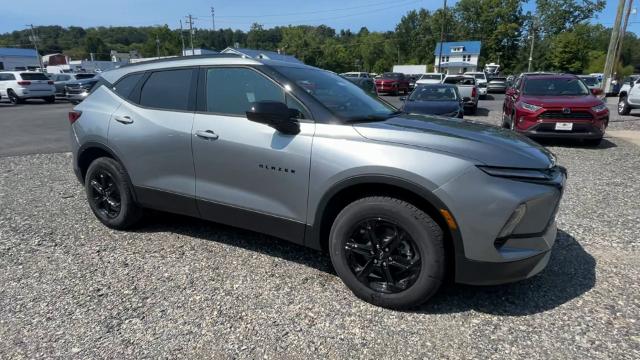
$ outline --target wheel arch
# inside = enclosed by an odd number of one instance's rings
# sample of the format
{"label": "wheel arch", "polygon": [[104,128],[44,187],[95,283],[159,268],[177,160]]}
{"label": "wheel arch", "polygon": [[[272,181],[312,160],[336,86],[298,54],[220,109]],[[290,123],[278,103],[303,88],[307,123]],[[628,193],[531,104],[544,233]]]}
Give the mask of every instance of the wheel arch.
{"label": "wheel arch", "polygon": [[[98,142],[88,142],[79,147],[77,154],[76,165],[79,171],[79,176],[82,183],[84,182],[87,171],[91,163],[98,158],[103,157],[107,157],[111,158],[119,163],[124,167],[124,163],[120,159],[115,153],[115,152],[106,145]],[[137,202],[137,198],[135,190],[127,171],[127,179],[132,195]]]}
{"label": "wheel arch", "polygon": [[627,92],[625,91],[621,92],[618,95],[619,99],[626,98],[627,96]]}
{"label": "wheel arch", "polygon": [[363,175],[349,178],[337,183],[326,192],[317,205],[313,225],[307,227],[305,238],[305,245],[322,251],[327,251],[330,229],[337,215],[345,206],[358,199],[369,196],[391,196],[408,202],[426,212],[443,230],[445,247],[447,258],[447,272],[453,275],[455,255],[463,252],[462,238],[459,229],[451,229],[440,210],[446,210],[455,219],[455,217],[448,208],[437,196],[427,189],[417,184],[397,177],[381,175]]}

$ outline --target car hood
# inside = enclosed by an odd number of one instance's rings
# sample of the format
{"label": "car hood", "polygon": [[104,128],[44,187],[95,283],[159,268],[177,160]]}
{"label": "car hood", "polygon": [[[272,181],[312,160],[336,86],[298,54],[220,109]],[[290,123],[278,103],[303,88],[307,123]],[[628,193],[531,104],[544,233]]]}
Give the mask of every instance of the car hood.
{"label": "car hood", "polygon": [[603,102],[593,95],[579,96],[541,96],[523,95],[520,100],[526,103],[542,107],[591,107],[599,105]]}
{"label": "car hood", "polygon": [[371,140],[427,148],[475,160],[480,164],[499,167],[547,169],[555,163],[554,156],[547,150],[533,141],[523,136],[508,130],[467,120],[416,115],[403,115],[378,122],[362,123],[354,124],[354,128],[364,137]]}
{"label": "car hood", "polygon": [[403,111],[409,113],[428,114],[439,115],[451,113],[459,110],[460,106],[459,102],[457,101],[406,101],[403,106]]}

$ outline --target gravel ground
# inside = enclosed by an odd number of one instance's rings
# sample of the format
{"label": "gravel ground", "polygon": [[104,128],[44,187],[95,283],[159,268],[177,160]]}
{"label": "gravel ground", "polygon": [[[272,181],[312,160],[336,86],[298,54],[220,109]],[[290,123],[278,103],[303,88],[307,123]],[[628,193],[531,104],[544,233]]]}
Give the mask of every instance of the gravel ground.
{"label": "gravel ground", "polygon": [[117,232],[102,226],[89,211],[83,191],[71,172],[69,153],[0,157],[0,358],[131,358],[135,357],[296,358],[593,358],[640,359],[640,262],[639,235],[640,147],[612,137],[597,150],[562,143],[550,145],[570,175],[559,218],[559,236],[548,268],[537,277],[514,284],[494,287],[450,286],[417,311],[401,312],[374,307],[355,298],[334,274],[328,256],[262,235],[173,215],[157,214],[136,232]]}

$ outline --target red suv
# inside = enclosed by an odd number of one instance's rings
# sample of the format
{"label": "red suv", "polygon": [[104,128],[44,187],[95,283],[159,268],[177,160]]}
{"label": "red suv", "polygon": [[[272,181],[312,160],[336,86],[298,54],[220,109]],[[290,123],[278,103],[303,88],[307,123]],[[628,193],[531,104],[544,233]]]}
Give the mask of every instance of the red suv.
{"label": "red suv", "polygon": [[577,138],[582,139],[590,145],[598,145],[601,141],[609,120],[609,111],[605,103],[595,96],[603,92],[599,89],[589,89],[577,76],[566,74],[523,74],[516,81],[513,86],[507,90],[503,107],[503,126],[532,137]]}
{"label": "red suv", "polygon": [[375,79],[375,83],[378,93],[391,93],[396,95],[400,92],[407,94],[409,91],[410,82],[408,77],[401,73],[387,72],[389,73],[383,73],[380,78]]}

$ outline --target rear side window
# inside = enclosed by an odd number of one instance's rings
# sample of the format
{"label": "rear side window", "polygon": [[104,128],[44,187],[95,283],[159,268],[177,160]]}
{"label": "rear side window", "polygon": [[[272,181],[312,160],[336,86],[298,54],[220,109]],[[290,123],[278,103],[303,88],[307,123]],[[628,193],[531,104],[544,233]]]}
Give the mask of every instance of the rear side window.
{"label": "rear side window", "polygon": [[12,74],[0,74],[0,81],[8,81],[15,80],[15,76]]}
{"label": "rear side window", "polygon": [[207,89],[206,93],[207,103],[207,111],[217,113],[246,116],[246,111],[251,108],[251,103],[261,101],[274,101],[285,102],[283,89],[265,77],[253,70],[245,68],[211,68],[207,70]]}
{"label": "rear side window", "polygon": [[114,91],[119,95],[124,98],[129,98],[131,93],[138,83],[143,76],[143,73],[134,74],[128,75],[124,77],[117,82],[114,87]]}
{"label": "rear side window", "polygon": [[48,76],[47,78],[43,73],[21,73],[20,75],[23,80],[49,80]]}
{"label": "rear side window", "polygon": [[140,99],[140,105],[154,108],[185,111],[189,109],[191,86],[193,71],[192,69],[182,69],[178,70],[170,70],[153,72],[142,87]]}

